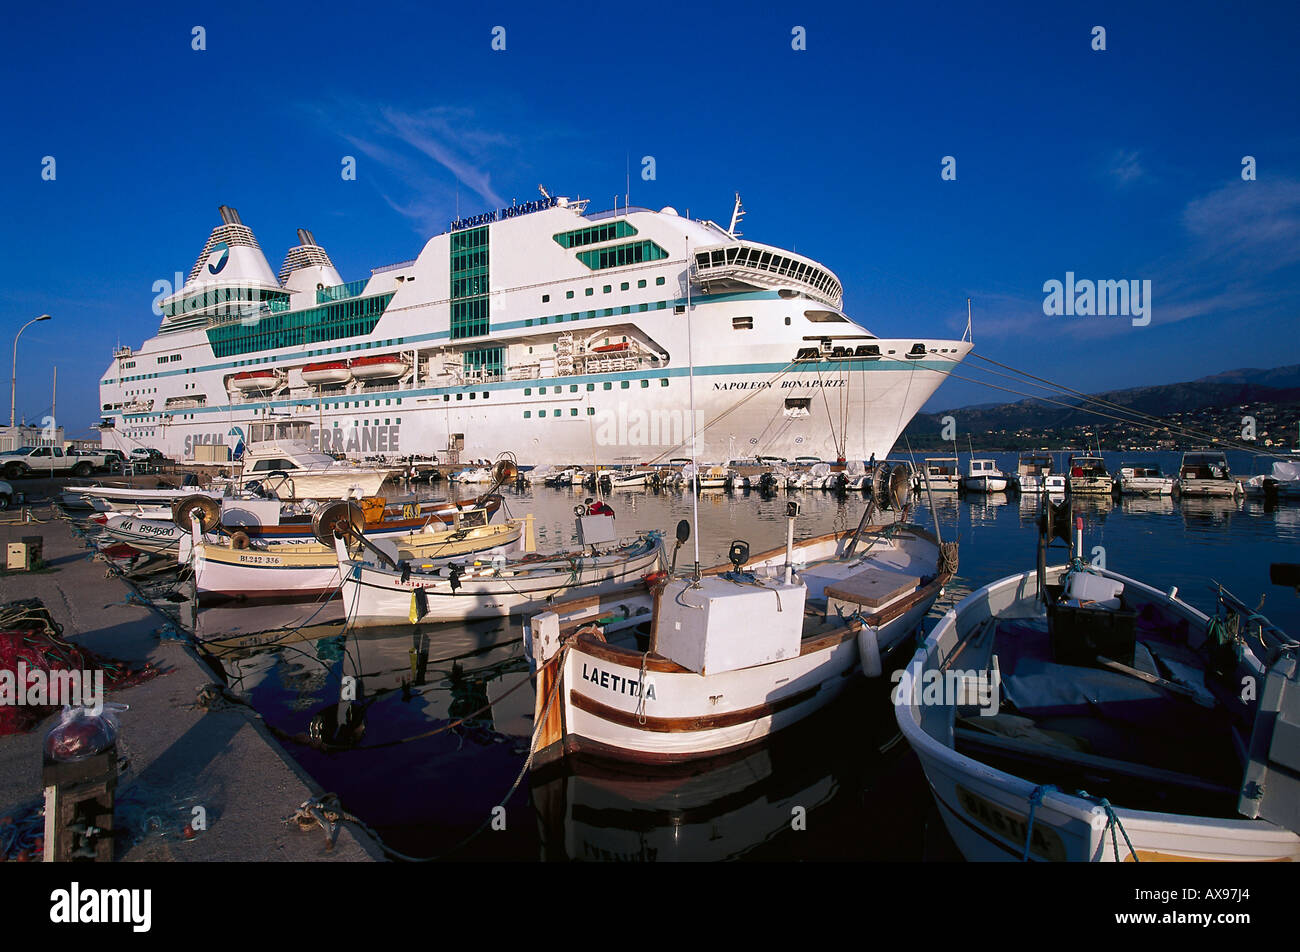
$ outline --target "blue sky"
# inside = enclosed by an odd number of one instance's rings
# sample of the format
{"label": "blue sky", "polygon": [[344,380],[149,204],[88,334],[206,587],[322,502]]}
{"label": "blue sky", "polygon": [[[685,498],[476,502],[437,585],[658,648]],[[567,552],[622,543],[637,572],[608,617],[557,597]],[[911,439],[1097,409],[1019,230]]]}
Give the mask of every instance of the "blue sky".
{"label": "blue sky", "polygon": [[[879,335],[961,332],[972,296],[978,352],[1086,391],[1188,379],[1232,368],[1300,363],[1300,131],[1295,50],[1300,16],[1295,4],[674,4],[390,6],[320,2],[309,5],[175,4],[89,9],[57,4],[13,8],[0,41],[5,145],[0,154],[0,340],[43,311],[56,317],[22,335],[17,409],[31,420],[49,412],[52,369],[58,364],[60,418],[75,436],[97,418],[97,384],[118,341],[136,346],[156,329],[153,283],[190,269],[224,202],[237,207],[277,269],[297,226],[311,228],[348,281],[411,256],[454,215],[537,197],[536,184],[607,207],[622,193],[630,158],[632,202],[726,221],[737,189],[746,203],[745,237],[793,248],[830,266],[845,284],[847,310]],[[1079,278],[1152,280],[1152,322],[1043,315],[1044,281]],[[978,385],[950,379],[931,402],[931,409],[1004,398]],[[357,181],[341,179],[342,156],[357,157]],[[1242,156],[1256,157],[1257,180],[1241,180]],[[941,180],[941,159],[956,158],[956,181]],[[205,27],[207,50],[191,49],[193,26]],[[644,155],[655,157],[656,180],[639,177]],[[491,50],[493,27],[505,27],[506,51]],[[793,27],[805,27],[807,50],[791,49]],[[45,155],[56,158],[56,180],[41,181]],[[1095,25],[1106,28],[1106,51],[1091,49]]]}

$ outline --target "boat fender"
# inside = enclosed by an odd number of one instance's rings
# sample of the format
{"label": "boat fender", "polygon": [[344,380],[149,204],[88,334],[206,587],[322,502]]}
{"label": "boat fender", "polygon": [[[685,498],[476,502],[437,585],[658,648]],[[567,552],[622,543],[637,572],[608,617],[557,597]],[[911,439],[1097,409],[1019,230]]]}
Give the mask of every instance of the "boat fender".
{"label": "boat fender", "polygon": [[411,605],[408,616],[410,622],[413,624],[419,621],[428,611],[428,597],[424,588],[417,588],[412,591]]}
{"label": "boat fender", "polygon": [[398,564],[401,572],[401,582],[405,583],[409,581],[411,569],[410,563],[406,560],[403,560]]}
{"label": "boat fender", "polygon": [[237,550],[245,550],[249,548],[250,544],[250,538],[244,531],[240,530],[233,533],[231,537],[231,548]]}
{"label": "boat fender", "polygon": [[668,577],[668,573],[661,571],[651,573],[643,577],[643,581],[647,588],[652,591],[666,583]]}
{"label": "boat fender", "polygon": [[448,566],[449,582],[450,591],[455,592],[461,585],[460,578],[463,573],[463,569],[461,565],[453,563]]}
{"label": "boat fender", "polygon": [[881,676],[883,669],[878,640],[876,630],[864,624],[859,630],[858,635],[861,664],[864,675],[869,678],[875,678]]}

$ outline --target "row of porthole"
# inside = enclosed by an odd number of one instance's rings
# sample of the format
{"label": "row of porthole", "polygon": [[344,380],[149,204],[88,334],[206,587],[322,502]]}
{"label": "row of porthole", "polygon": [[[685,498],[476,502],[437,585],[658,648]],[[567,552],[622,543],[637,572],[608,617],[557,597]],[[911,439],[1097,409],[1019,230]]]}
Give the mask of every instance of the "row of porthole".
{"label": "row of porthole", "polygon": [[[541,420],[545,419],[547,414],[547,410],[537,410],[537,418]],[[526,409],[523,413],[523,419],[530,419],[532,415],[532,411]],[[562,416],[562,410],[556,409],[552,411],[552,416],[557,418]],[[569,408],[570,417],[578,416],[578,408]],[[586,407],[587,415],[594,415],[596,411],[594,407]]]}
{"label": "row of porthole", "polygon": [[[650,384],[650,379],[640,379],[641,388],[648,388]],[[547,388],[543,386],[536,389],[538,396],[547,394]],[[629,389],[630,381],[625,380],[620,382],[621,389]],[[660,386],[665,387],[669,386],[668,378],[660,378]],[[578,384],[569,385],[569,392],[574,393],[578,392]],[[595,389],[595,383],[588,383],[585,389],[592,393]],[[553,393],[563,393],[563,386],[558,385],[553,388]],[[612,382],[604,382],[603,390],[612,390]],[[532,388],[524,388],[524,396],[532,396]]]}
{"label": "row of porthole", "polygon": [[[655,279],[656,286],[665,286],[666,280],[662,275]],[[637,283],[638,289],[643,289],[647,287],[647,279],[640,279]],[[584,291],[584,296],[593,296],[595,292],[593,287],[586,287]],[[630,282],[621,282],[620,291],[630,291]],[[550,303],[550,293],[541,295],[541,303]],[[575,295],[574,291],[568,289],[565,293],[566,299],[573,299]],[[604,285],[601,293],[612,293],[612,285]]]}

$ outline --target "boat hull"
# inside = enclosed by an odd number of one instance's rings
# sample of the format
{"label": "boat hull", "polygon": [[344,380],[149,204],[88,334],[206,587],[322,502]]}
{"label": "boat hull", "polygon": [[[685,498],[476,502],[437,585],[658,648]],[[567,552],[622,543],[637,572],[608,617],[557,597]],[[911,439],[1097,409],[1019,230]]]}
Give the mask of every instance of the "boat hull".
{"label": "boat hull", "polygon": [[[530,563],[508,562],[500,569],[488,564],[470,567],[474,573],[461,576],[455,586],[446,574],[435,576],[412,571],[405,581],[396,573],[362,562],[339,563],[345,567],[342,588],[349,624],[362,627],[398,624],[411,622],[434,623],[497,617],[543,609],[549,601],[570,591],[592,594],[615,590],[654,571],[662,559],[662,544],[657,541],[645,551],[628,556],[580,556],[542,559]],[[416,589],[423,589],[428,609],[420,615],[414,608]]]}
{"label": "boat hull", "polygon": [[[971,633],[991,617],[1016,610],[1034,599],[1039,588],[1035,571],[999,580],[974,592],[939,622],[909,663],[897,688],[895,711],[901,731],[918,756],[948,832],[965,858],[974,861],[1011,860],[1106,862],[1121,861],[1300,861],[1300,835],[1264,821],[1194,816],[1112,808],[1127,837],[1113,834],[1105,807],[1084,797],[1038,788],[1034,783],[957,752],[951,744],[954,709],[951,705],[923,703],[925,673],[944,670]],[[1099,572],[1154,600],[1158,600],[1193,624],[1204,626],[1209,620],[1197,610],[1139,582],[1111,572]],[[1067,566],[1048,568],[1048,584],[1058,583]],[[1034,809],[1032,836],[1029,829],[1030,798],[1040,801]]]}

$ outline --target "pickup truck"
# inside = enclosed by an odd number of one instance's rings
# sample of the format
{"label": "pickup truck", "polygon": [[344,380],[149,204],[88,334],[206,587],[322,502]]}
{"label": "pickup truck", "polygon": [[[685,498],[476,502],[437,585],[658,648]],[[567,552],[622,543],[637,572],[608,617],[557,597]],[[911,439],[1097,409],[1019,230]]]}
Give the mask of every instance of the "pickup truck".
{"label": "pickup truck", "polygon": [[83,457],[65,453],[62,447],[52,446],[38,446],[19,449],[0,453],[0,471],[7,480],[26,476],[59,475],[88,476],[97,465],[105,465],[103,458]]}

